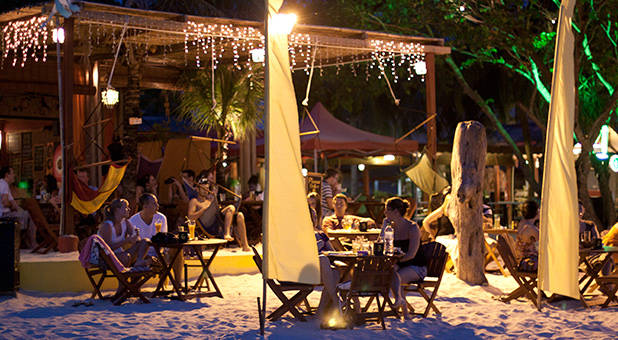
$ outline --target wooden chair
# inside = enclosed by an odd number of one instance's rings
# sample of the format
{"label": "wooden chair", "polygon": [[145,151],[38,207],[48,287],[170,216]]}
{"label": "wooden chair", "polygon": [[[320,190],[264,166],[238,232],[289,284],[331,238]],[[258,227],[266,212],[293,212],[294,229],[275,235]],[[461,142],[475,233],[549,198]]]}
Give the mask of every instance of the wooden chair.
{"label": "wooden chair", "polygon": [[111,298],[114,305],[119,305],[131,297],[138,297],[142,302],[147,303],[151,302],[140,292],[141,287],[152,277],[156,274],[153,270],[143,271],[119,271],[114,264],[115,260],[111,257],[116,257],[114,253],[108,254],[98,243],[94,246],[99,248],[99,255],[105,265],[104,269],[100,269],[105,271],[109,270],[112,274],[103,273],[100,282],[97,286],[94,286],[94,281],[92,281],[95,292],[92,294],[97,293],[101,299],[100,287],[105,277],[114,277],[117,279],[118,283],[121,288],[118,294]]}
{"label": "wooden chair", "polygon": [[[84,269],[89,280],[93,288],[93,290],[90,298],[93,299],[97,296],[101,299],[108,299],[112,296],[105,296],[101,293],[100,289],[103,283],[106,278],[112,278],[115,276],[104,266],[96,266],[98,267],[84,268]],[[100,276],[97,281],[96,277],[97,275],[101,275]]]}
{"label": "wooden chair", "polygon": [[596,281],[599,285],[599,289],[603,294],[607,296],[606,300],[601,306],[601,308],[607,308],[612,301],[618,303],[618,296],[615,294],[618,290],[618,274],[613,274],[611,275],[597,277]]}
{"label": "wooden chair", "polygon": [[329,242],[330,242],[332,246],[335,251],[345,251],[347,250],[338,238],[331,237],[330,239],[329,237]]}
{"label": "wooden chair", "polygon": [[498,250],[508,270],[519,286],[518,288],[505,297],[501,298],[500,301],[507,302],[522,296],[528,298],[540,311],[540,306],[537,300],[537,294],[534,289],[537,288],[537,272],[525,272],[518,270],[518,265],[512,250],[504,236],[500,235],[498,238]]}
{"label": "wooden chair", "polygon": [[[413,313],[416,315],[421,315],[426,318],[431,308],[436,314],[440,315],[441,313],[439,309],[434,305],[434,300],[437,295],[439,287],[441,283],[446,264],[449,258],[445,247],[441,244],[437,242],[430,242],[421,246],[418,251],[422,252],[425,259],[427,259],[427,273],[426,277],[419,281],[402,284],[405,301],[410,311],[415,310],[407,300],[407,293],[412,292],[418,293],[426,300],[427,305],[422,313]],[[432,288],[431,295],[428,295],[426,291],[427,288]]]}
{"label": "wooden chair", "polygon": [[[393,313],[397,315],[395,308],[389,296],[389,292],[394,273],[394,264],[392,258],[380,256],[366,256],[368,257],[358,258],[354,265],[354,270],[351,281],[341,284],[337,288],[344,302],[344,313],[355,314],[364,320],[378,316],[377,319],[381,324],[383,329],[386,329],[384,321],[385,312],[384,308],[387,302]],[[363,308],[364,312],[360,312],[360,306],[356,304],[356,312],[353,308],[352,303],[355,299],[357,302],[359,297],[371,297],[369,304],[375,299],[378,306],[378,313],[367,313],[368,305]],[[381,304],[379,298],[380,294],[384,298]]]}
{"label": "wooden chair", "polygon": [[[312,314],[313,309],[308,302],[307,297],[314,289],[316,285],[279,281],[272,279],[267,279],[266,282],[273,292],[283,304],[279,307],[266,318],[275,321],[289,311],[297,320],[306,321],[303,314]],[[260,272],[263,273],[262,264],[262,258],[255,247],[251,246],[254,253],[253,259]],[[297,291],[297,293],[290,298],[289,298],[283,293],[287,291]],[[299,310],[297,306],[304,302],[306,309],[306,311]]]}
{"label": "wooden chair", "polygon": [[30,253],[40,253],[45,254],[51,250],[57,248],[58,242],[58,233],[59,225],[49,225],[38,202],[34,199],[30,198],[26,198],[21,202],[21,207],[29,212],[31,218],[36,226],[38,235],[43,239]]}

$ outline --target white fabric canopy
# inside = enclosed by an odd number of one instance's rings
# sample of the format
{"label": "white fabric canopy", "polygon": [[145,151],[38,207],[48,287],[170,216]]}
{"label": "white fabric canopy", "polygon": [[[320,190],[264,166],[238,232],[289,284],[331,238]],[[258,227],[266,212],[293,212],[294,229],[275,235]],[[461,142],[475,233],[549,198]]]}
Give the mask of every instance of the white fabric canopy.
{"label": "white fabric canopy", "polygon": [[418,187],[424,192],[430,195],[437,193],[449,185],[448,181],[442,177],[432,169],[430,161],[425,153],[418,162],[403,171],[414,183]]}
{"label": "white fabric canopy", "polygon": [[302,171],[298,113],[290,69],[288,53],[288,40],[287,33],[274,30],[272,26],[272,17],[278,13],[283,0],[269,0],[266,53],[266,131],[265,135],[266,153],[265,165],[266,173],[263,226],[264,258],[264,276],[273,279],[311,284],[320,284],[320,277],[317,248],[307,202]]}
{"label": "white fabric canopy", "polygon": [[541,202],[538,280],[539,287],[543,290],[580,299],[578,283],[579,237],[577,191],[575,165],[572,155],[573,145],[574,110],[575,90],[573,53],[574,49],[574,41],[571,29],[575,0],[563,0],[561,6],[554,58],[554,68],[548,126]]}

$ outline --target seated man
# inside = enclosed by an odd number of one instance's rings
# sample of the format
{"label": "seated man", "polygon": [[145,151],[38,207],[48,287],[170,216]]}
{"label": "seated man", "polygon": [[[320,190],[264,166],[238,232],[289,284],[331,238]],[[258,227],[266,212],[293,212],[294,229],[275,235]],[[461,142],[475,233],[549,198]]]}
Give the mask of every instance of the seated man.
{"label": "seated man", "polygon": [[361,217],[353,215],[346,215],[347,206],[348,200],[345,195],[341,193],[334,196],[334,214],[323,219],[322,226],[322,230],[334,230],[341,229],[348,225],[354,228],[358,228],[358,224],[364,222],[368,223],[368,228],[375,228],[376,226],[375,221],[370,218]]}
{"label": "seated man", "polygon": [[515,254],[514,254],[518,263],[518,269],[527,272],[535,272],[538,267],[538,242],[539,238],[538,215],[538,204],[534,201],[531,200],[524,203],[521,210],[522,216],[517,228],[517,233]]}
{"label": "seated man", "polygon": [[188,208],[188,218],[192,220],[198,220],[207,232],[215,237],[224,238],[229,241],[235,240],[231,235],[232,224],[234,216],[236,216],[236,234],[239,239],[238,242],[243,251],[250,251],[247,239],[244,216],[241,212],[235,213],[235,207],[230,205],[222,209],[220,209],[217,197],[217,189],[208,178],[203,178],[198,181],[197,189],[198,193],[198,197],[190,200]]}
{"label": "seated man", "polygon": [[192,199],[197,197],[197,191],[195,187],[195,172],[190,169],[186,169],[181,171],[182,181],[183,182],[179,182],[175,177],[170,177],[168,180],[172,182],[169,188],[169,201],[172,202],[176,196],[185,202],[189,202]]}
{"label": "seated man", "polygon": [[[157,197],[150,193],[146,193],[139,197],[139,204],[140,210],[128,219],[130,223],[139,230],[140,237],[144,239],[150,239],[159,232],[168,232],[167,217],[158,211],[159,205]],[[182,280],[182,266],[184,261],[182,251],[178,256],[173,266],[174,275],[179,281]],[[149,247],[148,252],[148,256],[157,256],[153,247]],[[166,253],[167,261],[171,260],[171,253]]]}
{"label": "seated man", "polygon": [[11,192],[10,186],[15,180],[15,174],[13,168],[9,167],[2,167],[0,170],[0,217],[14,217],[21,225],[21,230],[26,230],[26,247],[30,249],[36,248],[37,244],[36,239],[36,227],[28,212],[20,207],[18,205],[15,201]]}
{"label": "seated man", "polygon": [[134,226],[139,229],[139,235],[145,239],[151,239],[157,232],[167,232],[168,230],[166,216],[159,212],[158,211],[159,205],[156,196],[150,193],[144,193],[139,199],[139,206],[141,210],[129,218],[129,222]]}

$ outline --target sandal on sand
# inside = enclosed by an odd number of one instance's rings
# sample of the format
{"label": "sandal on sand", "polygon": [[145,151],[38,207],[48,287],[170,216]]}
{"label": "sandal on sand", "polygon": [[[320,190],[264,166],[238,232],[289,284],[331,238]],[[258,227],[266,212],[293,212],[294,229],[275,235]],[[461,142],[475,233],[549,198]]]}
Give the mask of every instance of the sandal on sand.
{"label": "sandal on sand", "polygon": [[94,305],[94,301],[93,303],[92,299],[87,299],[82,301],[77,301],[71,305],[74,307],[77,307],[81,305],[88,306],[86,307]]}

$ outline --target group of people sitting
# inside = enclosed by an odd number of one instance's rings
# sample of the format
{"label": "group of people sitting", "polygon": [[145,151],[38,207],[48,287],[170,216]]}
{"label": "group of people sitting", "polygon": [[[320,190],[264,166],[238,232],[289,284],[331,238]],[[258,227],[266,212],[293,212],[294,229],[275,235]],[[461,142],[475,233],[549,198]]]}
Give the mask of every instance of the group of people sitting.
{"label": "group of people sitting", "polygon": [[[410,219],[417,207],[408,201],[398,197],[394,197],[387,200],[384,207],[384,219],[381,226],[384,231],[385,225],[391,225],[394,232],[394,246],[400,249],[405,254],[396,261],[395,273],[391,288],[395,297],[395,307],[407,310],[401,288],[402,283],[417,281],[422,279],[427,275],[426,261],[419,250],[421,243],[421,230],[417,223]],[[348,197],[341,193],[336,193],[332,199],[333,213],[320,219],[317,209],[322,201],[315,192],[308,195],[308,202],[311,214],[314,221],[314,230],[319,252],[335,250],[328,236],[328,231],[346,228],[357,229],[360,223],[367,223],[368,228],[376,228],[376,222],[370,218],[347,214]],[[337,285],[340,280],[339,271],[335,269],[327,256],[321,254],[319,258],[322,281],[324,285],[324,290],[320,302],[318,313],[322,315],[328,310],[333,309],[340,310],[340,301],[337,295]],[[380,237],[384,237],[383,232]]]}
{"label": "group of people sitting", "polygon": [[[165,183],[169,184],[168,197],[168,202],[172,202],[177,209],[169,212],[173,219],[173,225],[183,224],[187,218],[196,221],[210,237],[224,238],[228,241],[237,241],[243,251],[249,251],[244,214],[238,210],[235,204],[222,205],[219,199],[219,187],[216,183],[216,167],[202,171],[197,177],[193,170],[189,169],[182,170],[180,180],[173,177],[168,178]],[[136,193],[136,201],[139,201],[141,196],[146,193],[159,197],[157,179],[150,174],[138,181]]]}
{"label": "group of people sitting", "polygon": [[[142,192],[138,200],[138,210],[133,214],[128,199],[115,199],[104,207],[104,221],[99,225],[98,234],[114,251],[119,260],[125,265],[139,268],[149,266],[156,254],[148,242],[158,231],[164,233],[169,231],[168,218],[159,211],[159,201],[155,193],[147,192],[151,187],[146,187],[146,192]],[[213,169],[203,173],[197,181],[194,180],[194,172],[189,170],[183,171],[182,183],[177,180],[179,193],[188,199],[188,205],[186,216],[200,225],[209,237],[223,238],[229,241],[237,240],[243,251],[249,251],[243,214],[236,211],[234,205],[222,206],[218,199],[218,189],[215,184],[215,173]],[[184,260],[181,254],[173,265],[175,277],[182,277],[182,264]]]}

